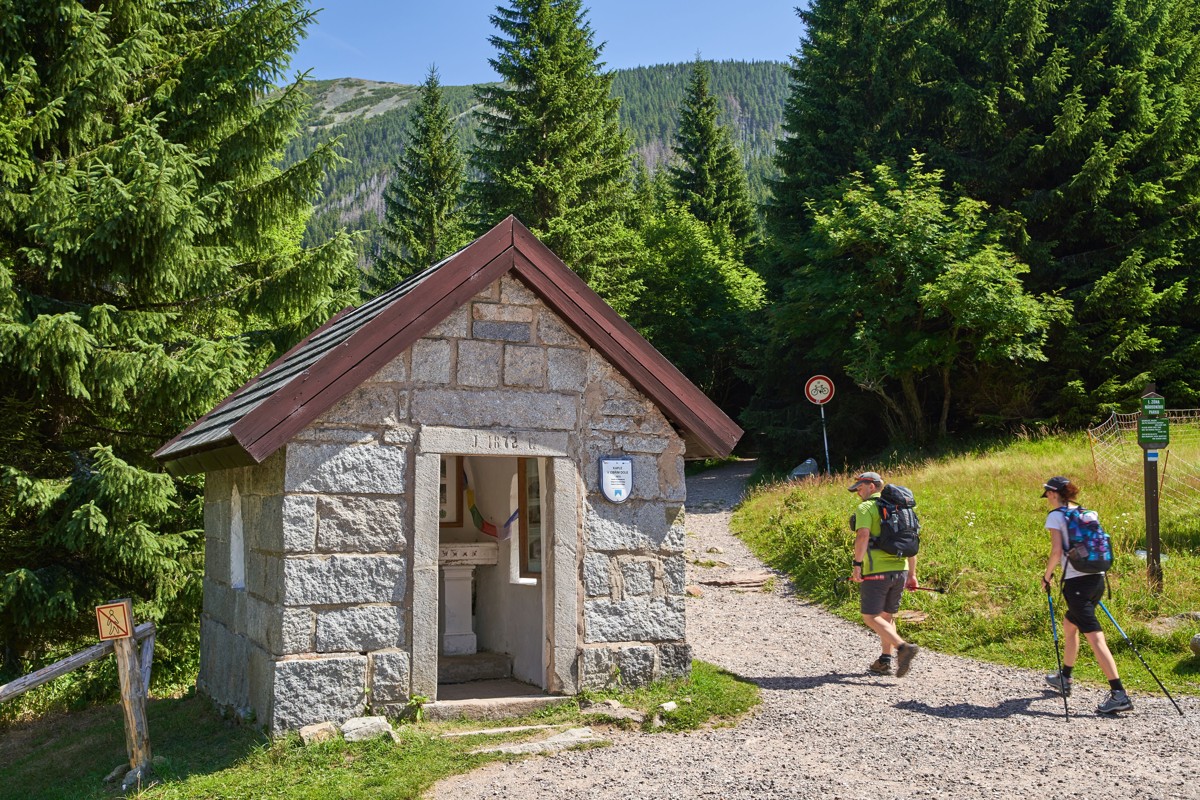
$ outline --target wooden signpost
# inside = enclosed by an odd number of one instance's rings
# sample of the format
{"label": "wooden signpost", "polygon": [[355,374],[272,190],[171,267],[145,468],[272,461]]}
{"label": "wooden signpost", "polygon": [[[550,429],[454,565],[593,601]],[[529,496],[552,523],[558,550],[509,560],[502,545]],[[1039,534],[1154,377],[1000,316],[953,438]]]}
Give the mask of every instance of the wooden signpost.
{"label": "wooden signpost", "polygon": [[1154,592],[1161,592],[1163,579],[1160,552],[1158,462],[1159,449],[1169,444],[1169,423],[1165,413],[1165,398],[1155,392],[1155,384],[1148,384],[1146,393],[1141,398],[1141,415],[1138,421],[1138,443],[1144,452],[1144,499],[1148,582]]}
{"label": "wooden signpost", "polygon": [[127,787],[144,782],[148,778],[151,765],[151,753],[145,707],[146,691],[143,682],[134,635],[131,600],[126,599],[96,607],[96,613],[100,639],[104,641],[112,641],[117,664],[125,726],[126,741],[130,768],[122,785]]}

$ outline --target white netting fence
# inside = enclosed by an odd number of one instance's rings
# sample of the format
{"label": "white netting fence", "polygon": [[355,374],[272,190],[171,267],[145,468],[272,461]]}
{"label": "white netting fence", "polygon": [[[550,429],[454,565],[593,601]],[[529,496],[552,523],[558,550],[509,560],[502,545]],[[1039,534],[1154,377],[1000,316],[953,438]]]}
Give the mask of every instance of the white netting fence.
{"label": "white netting fence", "polygon": [[[1158,469],[1160,503],[1174,511],[1200,512],[1200,408],[1165,411],[1169,424],[1170,445],[1160,448]],[[1137,442],[1137,413],[1123,414],[1114,413],[1107,421],[1088,430],[1094,464],[1100,479],[1139,495],[1142,491],[1143,465],[1143,450]]]}

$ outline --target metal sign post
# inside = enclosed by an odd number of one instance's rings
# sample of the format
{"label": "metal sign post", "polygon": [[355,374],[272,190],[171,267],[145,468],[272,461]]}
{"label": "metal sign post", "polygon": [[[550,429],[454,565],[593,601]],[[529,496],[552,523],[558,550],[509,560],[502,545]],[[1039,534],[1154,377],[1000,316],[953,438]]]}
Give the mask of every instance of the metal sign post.
{"label": "metal sign post", "polygon": [[1169,445],[1169,423],[1165,413],[1165,399],[1154,391],[1154,384],[1150,384],[1141,400],[1142,409],[1138,424],[1138,443],[1144,450],[1144,503],[1148,581],[1153,591],[1161,592],[1163,579],[1160,551],[1158,463],[1158,450]]}
{"label": "metal sign post", "polygon": [[819,406],[820,410],[826,461],[826,474],[831,474],[831,467],[825,417],[824,406],[833,397],[835,390],[833,382],[827,377],[823,375],[816,375],[808,379],[805,385],[805,395],[810,401]]}

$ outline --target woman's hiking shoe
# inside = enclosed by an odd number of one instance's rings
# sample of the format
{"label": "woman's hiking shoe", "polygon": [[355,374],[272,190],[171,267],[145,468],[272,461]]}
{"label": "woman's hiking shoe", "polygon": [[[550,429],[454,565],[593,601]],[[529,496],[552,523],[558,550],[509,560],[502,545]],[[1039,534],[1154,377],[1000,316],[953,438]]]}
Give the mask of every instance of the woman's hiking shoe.
{"label": "woman's hiking shoe", "polygon": [[881,656],[868,666],[868,671],[874,675],[892,675],[892,658],[885,659]]}
{"label": "woman's hiking shoe", "polygon": [[1110,714],[1132,710],[1133,706],[1132,702],[1125,690],[1112,690],[1105,701],[1100,704],[1097,708],[1097,713]]}
{"label": "woman's hiking shoe", "polygon": [[906,675],[910,669],[911,663],[918,653],[920,648],[914,644],[904,643],[897,648],[896,655],[896,677],[902,677]]}
{"label": "woman's hiking shoe", "polygon": [[1064,680],[1060,673],[1056,672],[1045,676],[1045,682],[1066,697],[1071,695],[1073,681],[1070,677]]}

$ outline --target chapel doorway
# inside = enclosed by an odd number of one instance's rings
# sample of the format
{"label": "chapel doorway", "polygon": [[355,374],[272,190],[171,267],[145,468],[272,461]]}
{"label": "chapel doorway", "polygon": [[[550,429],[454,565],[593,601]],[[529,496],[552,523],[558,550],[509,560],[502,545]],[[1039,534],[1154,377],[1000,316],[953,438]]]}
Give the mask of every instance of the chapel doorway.
{"label": "chapel doorway", "polygon": [[546,491],[551,458],[442,454],[439,467],[438,696],[466,697],[498,690],[487,682],[516,681],[538,691],[548,689],[548,666],[544,623],[549,593],[544,568],[549,500]]}

